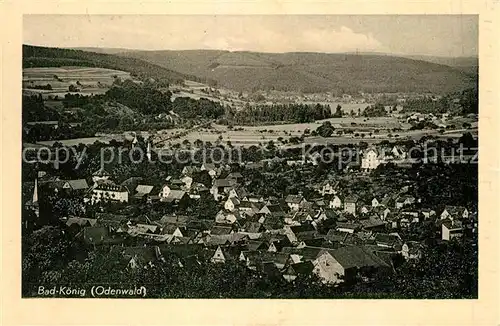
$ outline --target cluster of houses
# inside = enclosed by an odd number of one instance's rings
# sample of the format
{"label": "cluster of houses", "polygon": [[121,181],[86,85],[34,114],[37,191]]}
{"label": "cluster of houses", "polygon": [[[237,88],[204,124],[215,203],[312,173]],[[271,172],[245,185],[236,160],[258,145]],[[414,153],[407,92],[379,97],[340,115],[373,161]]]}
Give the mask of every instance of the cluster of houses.
{"label": "cluster of houses", "polygon": [[[210,219],[201,219],[189,216],[170,214],[154,220],[145,215],[136,216],[121,212],[110,213],[102,212],[92,217],[69,216],[62,221],[89,245],[108,245],[123,254],[131,268],[147,268],[167,256],[175,256],[180,266],[204,260],[216,263],[239,262],[251,269],[261,270],[272,277],[281,277],[290,281],[301,275],[316,275],[326,283],[337,283],[354,278],[367,279],[376,272],[393,270],[392,259],[395,255],[401,255],[406,259],[419,259],[423,244],[401,238],[400,231],[425,221],[431,221],[441,228],[441,240],[446,241],[462,236],[466,232],[477,232],[477,214],[468,211],[466,207],[448,206],[441,212],[421,207],[419,199],[414,197],[407,187],[392,195],[367,199],[344,191],[336,181],[327,181],[315,186],[320,196],[306,199],[302,193],[286,195],[282,198],[256,196],[247,191],[242,173],[204,163],[201,167],[185,166],[179,178],[168,178],[162,188],[149,185],[140,178],[128,180],[116,185],[103,168],[93,173],[91,186],[84,180],[51,180],[54,191],[66,191],[85,198],[86,203],[117,202],[133,205],[135,201],[163,203],[167,205],[179,205],[200,199],[203,191],[219,204],[220,210]],[[193,182],[193,175],[204,170],[211,179],[211,187]],[[48,178],[42,174],[35,182],[33,197],[26,205],[36,211],[38,199],[38,181]],[[133,239],[141,245],[130,246],[127,239]]]}

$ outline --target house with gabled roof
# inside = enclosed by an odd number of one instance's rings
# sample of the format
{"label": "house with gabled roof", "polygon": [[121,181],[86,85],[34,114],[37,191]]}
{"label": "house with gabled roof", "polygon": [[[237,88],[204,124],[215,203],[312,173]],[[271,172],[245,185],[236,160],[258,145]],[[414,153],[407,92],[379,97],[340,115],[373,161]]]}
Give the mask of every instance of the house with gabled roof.
{"label": "house with gabled roof", "polygon": [[134,198],[138,199],[142,199],[150,195],[154,188],[154,186],[149,185],[145,185],[139,184],[135,189],[135,193]]}
{"label": "house with gabled roof", "polygon": [[271,215],[283,217],[285,216],[285,213],[281,206],[278,204],[274,204],[272,205],[265,205],[258,213],[264,214],[267,215]]}
{"label": "house with gabled roof", "polygon": [[92,182],[96,183],[97,181],[102,180],[108,180],[111,176],[112,175],[103,168],[105,167],[101,167],[100,169],[92,173]]}
{"label": "house with gabled roof", "polygon": [[378,270],[384,269],[389,270],[390,266],[367,247],[363,246],[348,246],[335,249],[323,249],[317,256],[313,263],[315,267],[313,272],[328,283],[339,283],[348,280],[353,280],[359,274],[371,274]]}
{"label": "house with gabled roof", "polygon": [[289,207],[290,209],[295,210],[299,210],[302,204],[306,201],[302,195],[289,195],[285,198],[285,202]]}
{"label": "house with gabled roof", "polygon": [[420,242],[416,241],[406,241],[402,246],[401,253],[403,257],[407,260],[412,260],[421,258],[422,254],[422,245]]}
{"label": "house with gabled roof", "polygon": [[433,209],[428,208],[424,208],[420,210],[421,213],[425,219],[429,219],[437,214],[436,213]]}
{"label": "house with gabled roof", "polygon": [[238,221],[240,217],[240,215],[238,211],[234,211],[220,210],[217,214],[215,218],[215,222],[219,224],[227,224],[231,225]]}
{"label": "house with gabled roof", "polygon": [[334,182],[330,181],[326,181],[322,186],[320,192],[322,196],[329,195],[334,195],[336,194],[338,190],[339,183],[338,181]]}
{"label": "house with gabled roof", "polygon": [[173,224],[166,224],[161,227],[161,234],[166,234],[171,235],[175,237],[184,237],[183,232],[184,231],[185,233],[185,227],[180,227],[179,225]]}
{"label": "house with gabled roof", "polygon": [[103,202],[128,202],[129,196],[129,192],[127,188],[123,186],[114,184],[111,180],[105,179],[107,180],[98,180],[94,185],[92,189],[92,193],[90,199],[92,203]]}
{"label": "house with gabled roof", "polygon": [[362,219],[358,221],[361,225],[362,229],[369,231],[383,231],[385,228],[386,223],[379,218],[375,216],[371,216],[371,217],[367,219]]}
{"label": "house with gabled roof", "polygon": [[463,219],[467,219],[469,215],[468,211],[465,207],[461,206],[445,206],[444,210],[443,211],[440,216],[441,220],[448,219],[452,220]]}
{"label": "house with gabled roof", "polygon": [[342,207],[342,201],[339,196],[335,195],[329,202],[329,207],[332,209],[341,209]]}
{"label": "house with gabled roof", "polygon": [[160,199],[161,203],[162,202],[173,204],[179,204],[184,203],[188,201],[190,197],[189,196],[185,191],[181,190],[171,190],[167,196]]}
{"label": "house with gabled roof", "polygon": [[392,157],[397,160],[403,160],[407,158],[407,151],[403,147],[395,144],[391,151]]}
{"label": "house with gabled roof", "polygon": [[262,224],[257,221],[246,221],[241,228],[242,233],[243,232],[250,233],[260,233],[265,231],[265,230]]}
{"label": "house with gabled roof", "polygon": [[181,174],[182,173],[185,176],[191,176],[191,177],[195,174],[201,171],[202,170],[198,167],[193,165],[186,165],[182,170]]}
{"label": "house with gabled roof", "polygon": [[71,217],[67,219],[66,224],[69,227],[76,225],[80,227],[82,227],[95,226],[97,223],[97,219],[86,218],[76,217]]}
{"label": "house with gabled roof", "polygon": [[216,168],[215,164],[211,163],[203,163],[201,166],[200,170],[203,171],[207,171],[212,178],[214,178],[216,177],[218,173],[218,169]]}
{"label": "house with gabled roof", "polygon": [[366,150],[363,154],[361,162],[361,169],[368,171],[376,169],[382,162],[382,160],[381,153],[375,147],[371,147],[367,149]]}
{"label": "house with gabled roof", "polygon": [[351,196],[347,196],[344,200],[344,210],[345,212],[353,215],[354,216],[356,216],[357,206],[359,200],[357,196],[355,195],[349,195]]}
{"label": "house with gabled roof", "polygon": [[229,193],[231,189],[232,189],[237,185],[236,180],[232,179],[226,179],[215,179],[211,188],[210,192],[214,197],[217,201],[218,200]]}
{"label": "house with gabled roof", "polygon": [[229,197],[224,204],[224,208],[229,211],[232,211],[237,210],[238,207],[240,203],[239,199],[236,197]]}
{"label": "house with gabled roof", "polygon": [[358,231],[361,230],[362,226],[360,223],[356,222],[337,222],[336,224],[336,228],[334,228],[338,231],[350,233],[353,233]]}
{"label": "house with gabled roof", "polygon": [[402,242],[400,237],[394,234],[381,233],[377,233],[374,237],[374,241],[377,246],[385,248],[390,248],[399,251],[401,248]]}
{"label": "house with gabled roof", "polygon": [[304,261],[306,262],[301,262],[293,264],[291,264],[283,270],[283,275],[284,279],[290,282],[294,281],[297,277],[301,276],[306,277],[311,276],[314,269],[312,262],[308,261]]}
{"label": "house with gabled roof", "polygon": [[223,246],[217,246],[217,247],[211,256],[211,257],[210,261],[213,263],[225,263],[230,259],[232,258],[228,248],[224,248]]}
{"label": "house with gabled roof", "polygon": [[116,244],[123,243],[123,237],[111,234],[108,227],[99,225],[95,225],[88,227],[84,227],[83,232],[83,240],[86,244],[91,245]]}
{"label": "house with gabled roof", "polygon": [[461,221],[457,219],[453,220],[452,220],[448,218],[443,220],[442,221],[442,240],[447,241],[457,238],[461,238],[463,235],[464,229],[463,225]]}
{"label": "house with gabled roof", "polygon": [[188,223],[192,220],[192,218],[186,215],[164,215],[158,222],[163,225],[168,224],[174,224],[181,227],[186,227]]}
{"label": "house with gabled roof", "polygon": [[84,179],[77,179],[75,180],[69,180],[65,181],[62,187],[63,189],[74,192],[83,192],[88,191],[89,187],[86,180]]}
{"label": "house with gabled roof", "polygon": [[284,224],[282,220],[279,216],[271,215],[267,215],[264,220],[262,224],[263,226],[266,231],[279,230],[283,228]]}
{"label": "house with gabled roof", "polygon": [[119,253],[126,259],[128,260],[128,267],[133,269],[144,268],[148,268],[153,267],[156,261],[160,259],[161,253],[158,246],[148,246],[126,247],[120,247],[116,246],[112,248],[112,251]]}
{"label": "house with gabled roof", "polygon": [[393,207],[395,205],[394,200],[391,196],[386,196],[380,201],[380,205],[386,207]]}
{"label": "house with gabled roof", "polygon": [[232,172],[228,174],[226,178],[228,179],[232,179],[236,181],[236,183],[240,183],[243,182],[243,175],[239,172]]}
{"label": "house with gabled roof", "polygon": [[229,191],[228,197],[235,197],[240,200],[244,200],[247,197],[248,193],[245,188],[246,187],[240,186],[234,188]]}

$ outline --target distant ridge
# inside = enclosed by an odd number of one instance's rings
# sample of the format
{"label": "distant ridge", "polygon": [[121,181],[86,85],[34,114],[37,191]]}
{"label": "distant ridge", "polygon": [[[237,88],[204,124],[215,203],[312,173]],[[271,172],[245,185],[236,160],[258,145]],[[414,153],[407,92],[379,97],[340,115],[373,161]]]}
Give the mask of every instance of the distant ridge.
{"label": "distant ridge", "polygon": [[172,50],[152,51],[132,50],[117,48],[96,48],[88,47],[73,49],[53,48],[23,45],[23,66],[86,65],[127,71],[137,76],[159,79],[172,83],[176,83],[186,79],[219,85],[231,89],[250,92],[275,90],[286,91],[315,92],[333,91],[338,93],[377,92],[418,92],[447,93],[460,91],[472,87],[477,87],[477,58],[450,58],[427,56],[397,56],[380,53],[319,53],[311,52],[265,53],[245,51],[203,50]]}
{"label": "distant ridge", "polygon": [[188,50],[166,51],[137,51],[118,53],[118,56],[140,59],[182,73],[216,80],[219,85],[241,91],[274,90],[312,92],[321,92],[335,90],[346,93],[365,92],[422,92],[445,93],[459,91],[477,85],[477,75],[448,65],[430,62],[433,57],[423,60],[383,54],[297,52],[293,53],[264,53],[244,51],[200,50]]}

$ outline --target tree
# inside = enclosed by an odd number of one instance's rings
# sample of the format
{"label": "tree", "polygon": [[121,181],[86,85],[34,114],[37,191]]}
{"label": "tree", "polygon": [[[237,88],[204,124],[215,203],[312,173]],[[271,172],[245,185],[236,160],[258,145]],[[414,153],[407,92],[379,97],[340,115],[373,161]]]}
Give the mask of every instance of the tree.
{"label": "tree", "polygon": [[335,113],[334,112],[333,118],[340,118],[344,115],[343,114],[342,108],[339,103],[336,108]]}
{"label": "tree", "polygon": [[335,129],[334,128],[331,124],[330,121],[324,121],[323,124],[316,129],[317,134],[321,136],[322,137],[330,137],[333,133]]}
{"label": "tree", "polygon": [[79,90],[75,85],[71,84],[68,88],[69,92],[78,92]]}
{"label": "tree", "polygon": [[203,147],[203,141],[199,139],[196,139],[194,143],[195,146],[199,148]]}

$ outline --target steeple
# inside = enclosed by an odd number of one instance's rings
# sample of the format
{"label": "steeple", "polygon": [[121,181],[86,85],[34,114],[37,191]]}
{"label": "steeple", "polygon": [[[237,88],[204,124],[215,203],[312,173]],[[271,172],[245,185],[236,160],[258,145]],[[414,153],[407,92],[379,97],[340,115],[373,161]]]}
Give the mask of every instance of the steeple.
{"label": "steeple", "polygon": [[134,139],[132,141],[132,148],[133,148],[137,145],[138,141],[136,133],[134,131]]}
{"label": "steeple", "polygon": [[33,191],[32,204],[34,205],[38,205],[38,193],[37,178],[35,178],[34,193]]}
{"label": "steeple", "polygon": [[147,147],[147,151],[146,155],[149,161],[151,161],[151,149],[150,142],[148,142]]}

